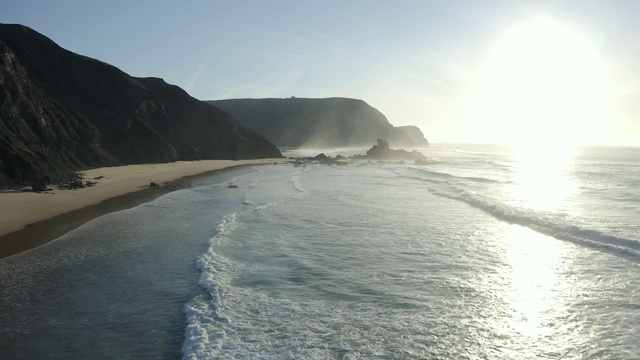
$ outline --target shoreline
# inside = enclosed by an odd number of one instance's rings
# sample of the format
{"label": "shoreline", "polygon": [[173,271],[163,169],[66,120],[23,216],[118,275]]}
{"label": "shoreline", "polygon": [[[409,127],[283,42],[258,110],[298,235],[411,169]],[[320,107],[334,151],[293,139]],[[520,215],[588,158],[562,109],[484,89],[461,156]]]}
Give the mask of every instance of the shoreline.
{"label": "shoreline", "polygon": [[[12,191],[0,191],[0,202],[2,206],[0,213],[0,259],[35,248],[55,239],[102,215],[130,208],[153,200],[167,193],[189,187],[191,183],[199,178],[240,167],[254,165],[282,164],[287,162],[285,158],[242,160],[212,160],[184,161],[162,164],[144,164],[99,168],[84,171],[85,180],[96,181],[95,186],[74,190],[56,190],[41,193]],[[166,185],[159,187],[149,187],[150,181]],[[100,179],[94,179],[100,176],[105,176]]]}

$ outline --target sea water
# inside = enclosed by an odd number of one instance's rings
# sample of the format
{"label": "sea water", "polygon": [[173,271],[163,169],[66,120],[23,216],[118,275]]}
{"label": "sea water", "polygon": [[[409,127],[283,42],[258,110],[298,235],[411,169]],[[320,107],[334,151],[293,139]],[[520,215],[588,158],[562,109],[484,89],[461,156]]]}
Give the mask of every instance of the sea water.
{"label": "sea water", "polygon": [[[429,158],[428,164],[352,161],[346,166],[318,164],[247,167],[201,180],[192,188],[174,192],[144,205],[103,216],[42,247],[0,261],[0,352],[2,358],[212,358],[405,359],[409,358],[600,359],[631,359],[640,356],[640,200],[640,148],[583,148],[548,158],[493,145],[435,145],[423,151]],[[328,155],[349,154],[349,150],[334,150]],[[285,154],[315,155],[314,151]]]}

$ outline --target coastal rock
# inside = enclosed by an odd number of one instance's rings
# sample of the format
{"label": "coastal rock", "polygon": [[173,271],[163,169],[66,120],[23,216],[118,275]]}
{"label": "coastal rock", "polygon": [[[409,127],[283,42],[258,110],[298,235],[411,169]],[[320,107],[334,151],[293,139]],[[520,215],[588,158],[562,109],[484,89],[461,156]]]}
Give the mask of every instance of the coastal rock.
{"label": "coastal rock", "polygon": [[317,155],[312,159],[316,160],[321,161],[327,161],[330,159],[323,153],[321,153]]}
{"label": "coastal rock", "polygon": [[38,192],[48,191],[49,189],[45,178],[39,178],[37,179],[31,183],[31,187],[33,191]]}
{"label": "coastal rock", "polygon": [[414,150],[410,152],[403,149],[391,149],[388,141],[382,139],[378,139],[377,144],[367,151],[366,156],[367,159],[392,160],[399,160],[404,159],[409,160],[426,159],[426,157],[421,153]]}
{"label": "coastal rock", "polygon": [[372,146],[366,153],[367,157],[370,158],[381,158],[390,151],[390,145],[388,141],[382,139],[378,139],[377,144]]}
{"label": "coastal rock", "polygon": [[151,182],[148,186],[150,187],[154,187],[157,188],[161,186],[159,184],[155,182]]}
{"label": "coastal rock", "polygon": [[58,189],[65,190],[73,190],[81,188],[84,188],[85,186],[83,182],[79,180],[75,180],[75,181],[64,182],[59,185],[58,184]]}

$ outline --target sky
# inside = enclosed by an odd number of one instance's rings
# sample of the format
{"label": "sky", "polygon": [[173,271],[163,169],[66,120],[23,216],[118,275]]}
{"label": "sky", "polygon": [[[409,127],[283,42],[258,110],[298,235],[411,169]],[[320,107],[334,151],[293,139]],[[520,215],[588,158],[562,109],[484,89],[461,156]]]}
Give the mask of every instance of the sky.
{"label": "sky", "polygon": [[431,142],[486,142],[569,141],[578,144],[640,145],[640,21],[640,1],[593,0],[571,1],[500,1],[359,0],[287,1],[274,0],[176,1],[0,0],[0,23],[20,23],[42,33],[66,49],[113,65],[135,77],[159,77],[186,90],[193,97],[203,100],[235,98],[342,97],[362,99],[385,114],[393,125],[418,125]]}

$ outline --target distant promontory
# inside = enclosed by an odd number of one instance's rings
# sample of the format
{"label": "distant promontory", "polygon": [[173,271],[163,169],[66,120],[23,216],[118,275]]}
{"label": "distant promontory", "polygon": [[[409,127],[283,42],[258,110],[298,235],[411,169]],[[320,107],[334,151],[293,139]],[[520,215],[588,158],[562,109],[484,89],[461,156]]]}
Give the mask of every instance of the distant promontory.
{"label": "distant promontory", "polygon": [[364,147],[381,138],[399,146],[408,147],[425,147],[430,145],[418,127],[412,126],[393,127],[382,113],[362,100],[346,98],[330,98],[316,99],[291,97],[293,98],[237,99],[207,101],[209,103],[230,113],[237,122],[261,134],[268,140],[281,147],[306,147],[315,148],[338,147]]}

